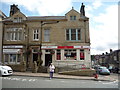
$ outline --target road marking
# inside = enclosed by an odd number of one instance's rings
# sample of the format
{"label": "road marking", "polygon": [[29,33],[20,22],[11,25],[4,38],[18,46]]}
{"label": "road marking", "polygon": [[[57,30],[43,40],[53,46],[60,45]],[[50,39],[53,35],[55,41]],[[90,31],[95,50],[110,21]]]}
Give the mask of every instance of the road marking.
{"label": "road marking", "polygon": [[18,78],[6,77],[0,77],[0,79],[8,80],[21,81],[26,81],[33,82],[37,80],[38,79],[26,79]]}
{"label": "road marking", "polygon": [[28,81],[32,82],[30,81],[36,81],[38,79],[29,79]]}
{"label": "road marking", "polygon": [[22,81],[27,81],[27,79],[22,79]]}
{"label": "road marking", "polygon": [[62,81],[60,82],[64,82],[66,81]]}
{"label": "road marking", "polygon": [[16,81],[21,79],[19,78],[13,78],[10,80],[16,80]]}
{"label": "road marking", "polygon": [[116,80],[112,82],[102,83],[103,84],[114,84],[118,82],[118,80]]}
{"label": "road marking", "polygon": [[11,80],[13,78],[7,78],[7,80]]}

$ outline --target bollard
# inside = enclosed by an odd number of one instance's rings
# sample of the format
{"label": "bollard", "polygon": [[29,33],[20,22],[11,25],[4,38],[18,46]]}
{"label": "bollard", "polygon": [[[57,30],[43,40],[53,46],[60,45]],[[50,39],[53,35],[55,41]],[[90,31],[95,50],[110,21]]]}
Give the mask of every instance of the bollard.
{"label": "bollard", "polygon": [[94,74],[94,77],[97,81],[98,79],[98,74],[96,74],[98,73]]}

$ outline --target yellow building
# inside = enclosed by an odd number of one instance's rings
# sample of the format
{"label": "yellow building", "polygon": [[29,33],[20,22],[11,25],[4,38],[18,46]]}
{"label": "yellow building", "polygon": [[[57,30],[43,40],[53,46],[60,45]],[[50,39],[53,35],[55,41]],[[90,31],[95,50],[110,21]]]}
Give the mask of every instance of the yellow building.
{"label": "yellow building", "polygon": [[80,9],[80,13],[73,8],[63,16],[30,16],[28,17],[24,15],[16,5],[11,5],[10,15],[8,18],[4,19],[4,25],[3,52],[3,57],[4,63],[8,64],[17,65],[21,64],[22,61],[26,61],[26,67],[28,68],[32,68],[33,66],[34,61],[39,61],[40,57],[43,61],[42,66],[47,66],[51,61],[57,67],[71,66],[75,66],[78,68],[82,67],[83,65],[89,68],[91,67],[90,48],[89,24],[89,18],[85,16],[85,12],[83,2]]}

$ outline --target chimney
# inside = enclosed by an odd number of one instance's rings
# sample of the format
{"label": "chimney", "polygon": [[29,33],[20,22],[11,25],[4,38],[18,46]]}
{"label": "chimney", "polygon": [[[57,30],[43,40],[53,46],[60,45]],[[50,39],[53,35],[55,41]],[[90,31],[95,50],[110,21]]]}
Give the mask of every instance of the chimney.
{"label": "chimney", "polygon": [[106,56],[108,53],[109,52],[106,52]]}
{"label": "chimney", "polygon": [[17,12],[18,11],[20,11],[18,7],[19,6],[14,4],[10,6],[10,16],[11,16]]}
{"label": "chimney", "polygon": [[110,49],[110,54],[112,51],[112,49]]}
{"label": "chimney", "polygon": [[83,5],[83,2],[80,9],[81,16],[85,16],[85,5]]}
{"label": "chimney", "polygon": [[104,55],[104,53],[101,54]]}

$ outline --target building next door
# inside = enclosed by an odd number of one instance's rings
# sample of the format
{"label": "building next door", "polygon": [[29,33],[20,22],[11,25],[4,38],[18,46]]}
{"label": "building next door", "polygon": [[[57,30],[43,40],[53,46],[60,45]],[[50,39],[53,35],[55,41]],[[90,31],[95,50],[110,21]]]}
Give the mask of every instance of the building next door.
{"label": "building next door", "polygon": [[52,64],[52,55],[50,54],[45,54],[45,66],[48,66],[51,62]]}

